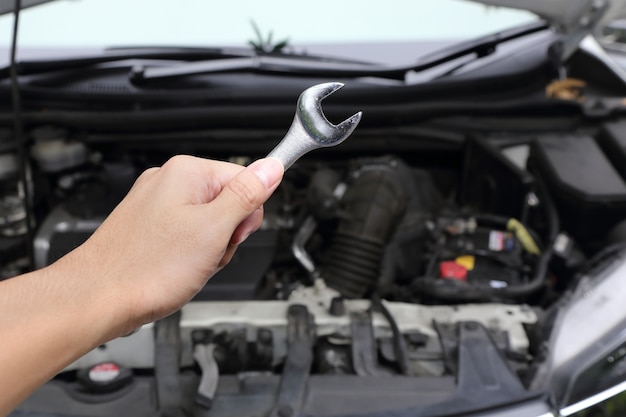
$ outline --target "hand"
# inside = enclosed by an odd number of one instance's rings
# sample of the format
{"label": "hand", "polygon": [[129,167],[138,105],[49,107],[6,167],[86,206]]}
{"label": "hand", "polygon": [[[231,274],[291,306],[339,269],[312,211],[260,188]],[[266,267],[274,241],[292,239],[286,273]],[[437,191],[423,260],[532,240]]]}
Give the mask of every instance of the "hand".
{"label": "hand", "polygon": [[93,288],[105,292],[127,316],[118,332],[124,333],[146,323],[168,315],[180,308],[201,290],[211,276],[228,263],[239,244],[260,226],[263,216],[262,205],[276,188],[282,177],[283,167],[277,159],[269,158],[257,161],[246,168],[237,165],[186,156],[176,156],[159,168],[149,169],[140,176],[126,197],[95,232],[87,242],[52,266],[72,271],[81,270],[84,278],[93,281]]}

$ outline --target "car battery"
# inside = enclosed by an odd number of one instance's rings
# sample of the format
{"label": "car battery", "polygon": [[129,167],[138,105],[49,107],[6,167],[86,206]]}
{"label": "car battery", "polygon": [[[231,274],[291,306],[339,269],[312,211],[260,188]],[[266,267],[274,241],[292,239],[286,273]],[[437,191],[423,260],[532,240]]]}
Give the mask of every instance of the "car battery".
{"label": "car battery", "polygon": [[473,230],[461,233],[447,234],[445,242],[441,248],[438,274],[439,278],[460,281],[475,285],[486,284],[492,287],[504,287],[521,283],[522,273],[524,266],[524,262],[522,254],[523,250],[521,245],[512,232],[485,227],[478,227]]}
{"label": "car battery", "polygon": [[[538,177],[542,178],[559,212],[562,228],[578,239],[589,248],[594,246],[593,242],[601,239],[613,225],[626,217],[626,183],[605,152],[594,137],[585,135],[547,135],[536,138],[531,146],[528,168]],[[625,159],[620,165],[626,165]]]}

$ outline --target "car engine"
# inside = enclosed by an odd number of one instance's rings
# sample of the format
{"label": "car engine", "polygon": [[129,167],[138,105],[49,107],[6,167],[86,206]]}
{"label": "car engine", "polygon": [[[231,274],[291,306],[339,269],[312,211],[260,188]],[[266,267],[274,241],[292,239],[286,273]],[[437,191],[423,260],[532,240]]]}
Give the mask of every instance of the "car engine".
{"label": "car engine", "polygon": [[[475,332],[481,344],[495,347],[494,363],[522,376],[531,374],[533,357],[538,349],[533,335],[544,307],[581,265],[553,263],[560,273],[547,287],[543,279],[555,208],[546,191],[487,140],[472,140],[461,153],[451,154],[447,167],[415,162],[412,155],[359,156],[348,158],[305,158],[288,171],[282,184],[265,206],[264,225],[243,244],[229,265],[216,275],[178,316],[180,368],[194,370],[200,381],[197,395],[206,403],[234,401],[219,391],[217,381],[284,374],[305,375],[338,375],[364,377],[399,375],[443,378],[453,390],[452,378],[460,366],[457,354],[468,332]],[[86,240],[128,190],[142,169],[163,163],[168,153],[151,151],[120,153],[63,137],[64,131],[49,127],[33,131],[33,183],[37,185],[35,212],[40,223],[33,238],[33,258],[37,269],[50,264]],[[73,389],[96,395],[119,390],[124,382],[99,383],[84,375],[96,364],[111,363],[128,370],[127,374],[158,371],[159,330],[148,324],[129,337],[112,341],[73,363],[64,374]],[[10,277],[24,262],[17,245],[25,238],[26,215],[20,202],[15,155],[4,154],[2,221],[2,252],[4,277]],[[499,173],[490,201],[484,198],[485,170]],[[563,234],[565,249],[584,258],[571,238]],[[245,164],[251,157],[231,156],[223,159]],[[488,207],[495,201],[507,207]],[[299,343],[307,347],[298,355]],[[499,198],[504,191],[511,199]]]}
{"label": "car engine", "polygon": [[[255,407],[238,406],[240,401],[260,401],[266,412],[302,398],[303,383],[336,406],[368,384],[381,392],[375,402],[352,403],[345,411],[355,412],[401,404],[428,404],[453,395],[460,377],[470,385],[496,378],[494,392],[521,389],[533,379],[534,365],[541,356],[545,325],[566,289],[592,261],[589,256],[606,244],[606,234],[614,243],[623,238],[619,221],[620,199],[615,197],[611,205],[599,204],[589,194],[603,191],[591,177],[584,183],[550,158],[573,158],[582,153],[600,160],[594,168],[606,189],[614,172],[601,143],[615,141],[626,125],[622,121],[575,140],[577,146],[566,146],[568,137],[543,135],[508,141],[495,137],[471,138],[455,151],[376,154],[361,153],[312,155],[293,165],[266,206],[262,227],[242,244],[235,256],[176,316],[144,326],[128,337],[116,339],[82,357],[33,396],[78,395],[86,401],[103,401],[129,389],[128,401],[138,401],[154,376],[176,374],[195,395],[196,406],[211,410],[211,415],[254,415]],[[45,267],[85,241],[127,192],[140,172],[167,161],[173,150],[145,147],[131,151],[115,146],[98,146],[70,137],[65,130],[48,126],[32,131],[32,215],[25,213],[15,153],[3,153],[1,223],[2,278],[8,278],[28,267],[22,244],[29,238],[26,223],[35,220],[32,250],[35,269]],[[576,209],[564,210],[568,188],[577,188],[576,202],[586,197],[585,211],[600,214],[605,224],[580,224]],[[246,165],[256,156],[204,155]],[[405,378],[382,389],[377,379],[392,376]],[[493,373],[481,377],[473,367],[490,363]],[[172,346],[176,353],[173,368],[162,357]],[[425,389],[436,381],[438,394],[429,398]],[[609,190],[612,196],[625,196],[624,190]],[[563,170],[560,176],[549,175],[556,166]],[[398,394],[385,399],[388,390]],[[426,396],[415,398],[416,389]],[[180,335],[169,340],[164,334]]]}

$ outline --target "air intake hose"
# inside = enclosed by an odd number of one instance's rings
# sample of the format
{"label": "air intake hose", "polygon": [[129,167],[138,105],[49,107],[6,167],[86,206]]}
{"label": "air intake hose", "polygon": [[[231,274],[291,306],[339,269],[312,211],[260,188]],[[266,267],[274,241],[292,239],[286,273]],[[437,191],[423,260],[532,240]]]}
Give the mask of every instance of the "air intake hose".
{"label": "air intake hose", "polygon": [[349,176],[349,184],[340,204],[338,226],[326,256],[325,269],[323,275],[328,286],[337,290],[344,296],[350,298],[359,298],[364,296],[376,285],[380,272],[381,263],[385,248],[404,212],[406,204],[406,194],[403,180],[410,168],[389,156],[375,159],[359,160]]}

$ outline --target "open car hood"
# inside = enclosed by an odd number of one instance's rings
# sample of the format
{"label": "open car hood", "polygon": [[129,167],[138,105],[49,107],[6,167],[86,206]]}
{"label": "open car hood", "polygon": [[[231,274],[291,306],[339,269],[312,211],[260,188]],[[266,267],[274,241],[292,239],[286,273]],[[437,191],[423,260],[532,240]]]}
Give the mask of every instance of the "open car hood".
{"label": "open car hood", "polygon": [[[0,0],[0,15],[12,12],[15,10],[15,0]],[[21,0],[21,7],[22,9],[52,1],[54,0]]]}
{"label": "open car hood", "polygon": [[609,22],[626,17],[626,0],[470,0],[488,5],[506,7],[530,11],[549,23],[563,35],[561,39],[552,50],[553,58],[556,62],[565,63],[577,49],[580,43],[587,37],[594,34]]}
{"label": "open car hood", "polygon": [[546,20],[563,32],[571,32],[577,30],[582,26],[591,29],[606,21],[626,16],[626,1],[622,0],[472,0],[483,4],[526,10],[531,12]]}

